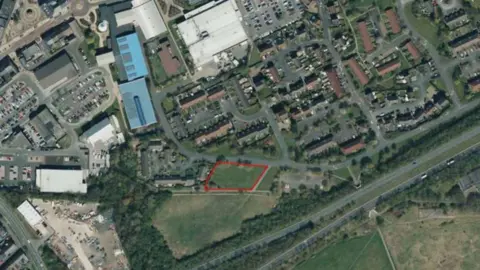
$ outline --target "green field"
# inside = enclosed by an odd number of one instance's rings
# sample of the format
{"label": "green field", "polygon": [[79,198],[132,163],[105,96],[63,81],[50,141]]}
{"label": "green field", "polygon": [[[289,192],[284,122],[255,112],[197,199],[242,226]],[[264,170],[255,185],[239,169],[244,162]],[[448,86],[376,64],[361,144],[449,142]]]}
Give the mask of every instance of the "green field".
{"label": "green field", "polygon": [[240,166],[234,165],[222,164],[217,166],[209,182],[209,187],[228,188],[249,188],[253,186],[253,185],[264,169],[263,167],[258,167]]}
{"label": "green field", "polygon": [[425,17],[415,17],[412,11],[412,3],[408,3],[405,7],[405,14],[406,18],[414,27],[419,34],[426,39],[430,43],[436,47],[441,44],[441,39],[437,35],[437,31],[438,27],[431,22]]}
{"label": "green field", "polygon": [[280,170],[278,167],[270,167],[269,169],[258,186],[256,190],[270,190],[271,187],[276,175],[277,175]]}
{"label": "green field", "polygon": [[392,269],[385,249],[379,234],[377,233],[373,233],[364,236],[358,237],[332,245],[315,254],[309,259],[298,265],[294,270],[380,270]]}
{"label": "green field", "polygon": [[165,238],[169,247],[177,258],[190,254],[216,241],[221,240],[234,234],[239,231],[242,221],[260,214],[269,212],[276,202],[275,196],[263,196],[251,194],[237,194],[233,195],[215,194],[209,194],[207,195],[196,195],[174,196],[165,203],[161,207],[153,218],[153,223],[155,227],[161,231]]}
{"label": "green field", "polygon": [[168,78],[160,59],[158,55],[152,55],[148,57],[148,61],[150,66],[150,71],[152,75],[152,77],[156,85],[158,86],[165,82]]}

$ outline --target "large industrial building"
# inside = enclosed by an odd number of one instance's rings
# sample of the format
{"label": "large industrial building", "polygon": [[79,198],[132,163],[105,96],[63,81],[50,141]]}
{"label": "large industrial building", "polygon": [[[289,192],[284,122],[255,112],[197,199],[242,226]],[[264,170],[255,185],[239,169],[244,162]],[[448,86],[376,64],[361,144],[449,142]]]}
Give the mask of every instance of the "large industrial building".
{"label": "large industrial building", "polygon": [[197,69],[201,69],[201,67],[214,60],[213,56],[218,54],[236,45],[249,40],[241,22],[242,17],[235,0],[211,2],[184,15],[186,20],[178,25],[178,30],[186,45]]}
{"label": "large industrial building", "polygon": [[153,106],[150,97],[148,89],[145,78],[141,78],[136,80],[121,84],[119,86],[128,120],[131,129],[134,129],[147,126],[153,124],[157,122]]}
{"label": "large industrial building", "polygon": [[77,76],[78,72],[70,58],[68,54],[64,50],[35,69],[34,73],[41,86],[47,91],[51,90],[69,81]]}
{"label": "large industrial building", "polygon": [[144,36],[148,40],[161,34],[167,32],[167,28],[160,14],[160,12],[154,0],[132,0],[132,9],[125,10],[115,14],[116,23],[118,27],[125,25],[132,24],[139,27],[142,31]]}
{"label": "large industrial building", "polygon": [[43,168],[36,170],[36,185],[41,192],[58,193],[87,193],[87,185],[85,180],[88,174],[88,170],[78,169],[49,169]]}
{"label": "large industrial building", "polygon": [[137,33],[133,33],[118,37],[117,37],[116,41],[117,41],[122,64],[123,68],[125,71],[128,81],[134,80],[138,78],[144,77],[148,75],[148,71],[143,54],[142,49]]}

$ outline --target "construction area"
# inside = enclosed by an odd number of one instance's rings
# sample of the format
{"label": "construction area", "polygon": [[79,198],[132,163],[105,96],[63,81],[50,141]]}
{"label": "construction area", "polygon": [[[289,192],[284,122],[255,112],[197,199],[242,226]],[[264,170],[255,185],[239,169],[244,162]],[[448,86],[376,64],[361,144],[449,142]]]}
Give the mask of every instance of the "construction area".
{"label": "construction area", "polygon": [[68,265],[70,269],[85,269],[89,270],[98,269],[129,269],[128,262],[121,247],[111,216],[111,212],[101,214],[97,212],[98,203],[93,203],[83,204],[64,201],[47,201],[36,199],[31,202],[41,214],[45,223],[53,228],[54,233],[47,242],[59,257],[63,261]]}

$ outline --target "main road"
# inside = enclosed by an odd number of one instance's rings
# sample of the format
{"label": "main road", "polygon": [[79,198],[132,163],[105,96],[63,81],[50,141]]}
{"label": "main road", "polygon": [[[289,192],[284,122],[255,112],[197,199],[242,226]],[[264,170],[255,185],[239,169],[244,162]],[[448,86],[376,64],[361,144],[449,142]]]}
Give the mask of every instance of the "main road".
{"label": "main road", "polygon": [[[373,208],[377,199],[393,191],[402,189],[418,180],[420,175],[445,164],[446,160],[453,158],[471,149],[480,145],[480,142],[473,145],[460,153],[449,156],[416,175],[408,179],[401,181],[400,176],[412,171],[423,164],[459,146],[457,142],[471,139],[476,136],[480,135],[480,126],[461,135],[455,139],[418,158],[416,164],[410,163],[396,170],[352,193],[334,202],[317,212],[301,220],[296,223],[249,244],[215,258],[193,269],[208,269],[214,266],[234,258],[242,253],[256,249],[297,230],[309,222],[317,223],[324,218],[332,215],[339,209],[341,209],[351,202],[354,201],[358,202],[361,198],[372,198],[366,203],[361,205],[307,239],[323,234],[331,229],[336,227],[344,222],[357,211],[362,208],[368,210]],[[274,264],[275,259],[267,265]]]}
{"label": "main road", "polygon": [[36,245],[38,240],[31,238],[31,235],[25,225],[25,224],[16,213],[16,210],[12,208],[9,204],[4,198],[0,197],[0,214],[2,217],[2,224],[6,227],[8,232],[12,235],[16,243],[21,245],[30,261],[32,262],[32,266],[36,269],[47,269],[44,265],[41,257],[38,251],[38,245]]}

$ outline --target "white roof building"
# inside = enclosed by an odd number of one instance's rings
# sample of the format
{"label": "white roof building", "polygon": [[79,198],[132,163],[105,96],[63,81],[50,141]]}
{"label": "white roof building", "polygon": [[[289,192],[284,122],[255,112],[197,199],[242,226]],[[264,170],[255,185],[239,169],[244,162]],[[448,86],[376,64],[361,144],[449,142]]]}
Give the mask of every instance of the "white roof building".
{"label": "white roof building", "polygon": [[167,28],[162,18],[159,10],[154,0],[146,1],[141,1],[135,0],[131,2],[133,6],[132,9],[120,12],[115,14],[116,21],[118,26],[129,24],[133,24],[140,27],[144,35],[147,40],[157,36],[163,33],[167,32]]}
{"label": "white roof building", "polygon": [[42,217],[29,201],[25,200],[17,209],[31,227],[34,227],[44,221]]}
{"label": "white roof building", "polygon": [[86,142],[95,147],[103,150],[107,150],[112,144],[120,144],[125,141],[124,137],[120,130],[119,124],[117,119],[113,114],[112,116],[105,118],[91,127],[81,135],[85,138]]}
{"label": "white roof building", "polygon": [[[248,39],[247,35],[242,25],[242,16],[234,0],[229,0],[215,5],[209,9],[200,13],[194,10],[189,13],[185,14],[187,20],[177,25],[179,32],[188,48],[197,69],[213,60],[213,56],[221,52],[245,41]],[[200,9],[204,9],[202,6]]]}
{"label": "white roof building", "polygon": [[96,55],[96,59],[98,66],[107,66],[115,62],[115,58],[112,50],[108,52]]}
{"label": "white roof building", "polygon": [[87,185],[85,181],[86,177],[88,174],[88,170],[76,169],[36,169],[36,185],[40,190],[41,192],[62,193],[87,193]]}

